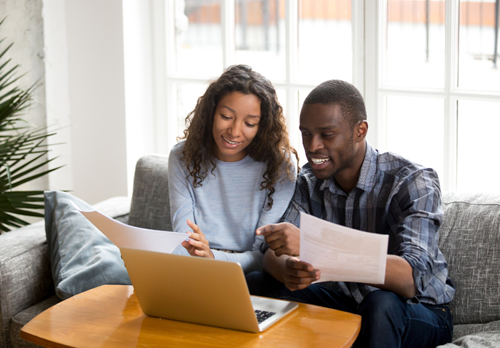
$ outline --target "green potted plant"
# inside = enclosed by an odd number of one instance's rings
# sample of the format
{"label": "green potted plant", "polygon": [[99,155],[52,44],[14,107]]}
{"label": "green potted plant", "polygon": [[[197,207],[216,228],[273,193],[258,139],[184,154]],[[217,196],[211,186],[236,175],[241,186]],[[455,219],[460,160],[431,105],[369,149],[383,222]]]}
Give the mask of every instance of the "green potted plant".
{"label": "green potted plant", "polygon": [[[21,117],[31,104],[33,91],[38,86],[35,84],[25,90],[16,85],[22,76],[18,74],[19,65],[13,65],[10,59],[5,59],[6,54],[13,44],[5,46],[4,39],[0,39],[0,46],[0,233],[29,224],[19,216],[43,217],[44,201],[43,190],[22,191],[15,189],[22,185],[45,175],[59,168],[46,169],[46,165],[54,159],[48,159],[47,155],[49,150],[45,140],[56,133],[49,133],[46,128],[36,128],[27,122]],[[0,22],[1,26],[5,18]]]}

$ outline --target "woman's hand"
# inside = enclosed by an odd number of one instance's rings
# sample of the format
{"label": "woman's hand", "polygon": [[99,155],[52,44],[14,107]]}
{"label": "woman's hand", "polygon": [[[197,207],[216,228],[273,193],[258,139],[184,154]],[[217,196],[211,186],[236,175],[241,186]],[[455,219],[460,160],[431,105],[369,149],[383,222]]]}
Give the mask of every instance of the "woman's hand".
{"label": "woman's hand", "polygon": [[187,224],[194,232],[188,232],[190,239],[182,242],[182,246],[186,249],[191,256],[196,256],[201,257],[210,258],[214,259],[214,255],[210,249],[208,240],[207,240],[202,232],[198,226],[189,220],[187,220]]}

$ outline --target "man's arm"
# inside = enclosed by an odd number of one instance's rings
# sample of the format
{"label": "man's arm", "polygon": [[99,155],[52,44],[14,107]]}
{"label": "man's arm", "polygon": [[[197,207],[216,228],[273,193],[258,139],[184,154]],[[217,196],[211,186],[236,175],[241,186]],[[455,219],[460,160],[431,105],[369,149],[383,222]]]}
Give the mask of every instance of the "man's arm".
{"label": "man's arm", "polygon": [[284,270],[286,261],[290,256],[288,255],[276,256],[274,251],[270,248],[268,248],[265,253],[263,259],[262,267],[264,271],[268,273],[272,276],[279,281],[283,283],[284,282],[283,275]]}
{"label": "man's arm", "polygon": [[[299,264],[297,262],[293,264],[297,269],[288,264],[287,260],[292,257],[286,254],[281,254],[281,256],[277,256],[271,247],[266,250],[263,260],[263,270],[273,276],[274,278],[283,283],[291,290],[299,290],[295,284],[307,285],[299,288],[304,288],[310,285],[314,281],[320,279],[320,272],[314,269],[312,265],[308,268],[306,263]],[[373,284],[372,286],[391,291],[403,297],[412,298],[416,295],[416,290],[413,277],[413,270],[409,263],[401,257],[394,255],[388,255],[387,259],[386,268],[385,281],[383,285],[377,284]],[[301,271],[305,273],[297,273]]]}
{"label": "man's arm", "polygon": [[[285,283],[284,273],[291,274],[294,269],[287,269],[287,259],[291,256],[298,256],[300,252],[300,229],[293,224],[284,222],[277,224],[267,225],[257,229],[256,234],[264,236],[266,241],[269,245],[263,259],[263,270],[268,273],[291,289],[295,283],[299,283],[298,279],[294,279],[289,275],[289,283]],[[392,291],[397,294],[407,298],[413,298],[416,294],[416,290],[413,275],[413,270],[409,263],[404,258],[394,255],[388,255],[387,259],[385,281],[383,285],[377,284],[371,285],[379,288]],[[308,272],[308,268],[302,265],[295,264],[293,265],[306,272],[301,274],[305,279],[306,284],[309,278],[311,282],[315,280],[312,272],[313,268]]]}
{"label": "man's arm", "polygon": [[399,190],[392,200],[390,210],[395,218],[390,226],[398,242],[390,251],[387,262],[386,281],[382,288],[390,290],[407,298],[414,298],[422,294],[429,283],[437,281],[435,268],[439,268],[441,264],[434,258],[438,253],[438,230],[442,220],[441,195],[437,174],[431,169],[426,169],[416,172],[409,176],[401,186]]}
{"label": "man's arm", "polygon": [[394,255],[387,255],[385,281],[383,285],[377,284],[373,284],[372,286],[391,291],[405,298],[413,298],[417,293],[413,277],[413,270],[409,263],[402,257]]}

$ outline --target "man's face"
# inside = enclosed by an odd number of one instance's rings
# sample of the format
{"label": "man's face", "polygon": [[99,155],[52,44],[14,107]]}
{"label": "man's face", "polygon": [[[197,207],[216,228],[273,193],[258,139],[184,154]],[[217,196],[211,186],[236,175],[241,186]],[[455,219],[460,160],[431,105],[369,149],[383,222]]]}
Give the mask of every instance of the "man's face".
{"label": "man's face", "polygon": [[350,124],[342,115],[340,106],[337,104],[330,105],[320,104],[304,104],[301,111],[300,118],[300,128],[304,149],[312,170],[315,176],[320,179],[327,179],[333,176],[341,175],[350,172],[355,176],[360,168],[354,168],[355,166],[359,167],[359,160],[357,133],[358,124],[352,130]]}

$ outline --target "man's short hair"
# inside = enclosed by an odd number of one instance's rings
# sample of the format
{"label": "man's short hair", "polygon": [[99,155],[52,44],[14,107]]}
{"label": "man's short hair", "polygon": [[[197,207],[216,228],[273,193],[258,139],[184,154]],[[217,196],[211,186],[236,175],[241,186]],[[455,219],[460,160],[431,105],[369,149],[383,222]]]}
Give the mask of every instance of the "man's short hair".
{"label": "man's short hair", "polygon": [[350,124],[352,129],[359,122],[367,119],[364,101],[362,96],[356,87],[349,83],[341,80],[330,80],[320,84],[311,91],[305,100],[303,104],[324,104],[328,105],[338,104],[341,109],[342,115]]}

